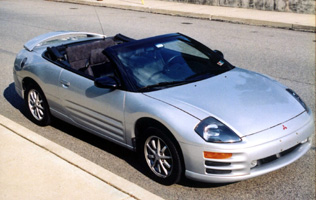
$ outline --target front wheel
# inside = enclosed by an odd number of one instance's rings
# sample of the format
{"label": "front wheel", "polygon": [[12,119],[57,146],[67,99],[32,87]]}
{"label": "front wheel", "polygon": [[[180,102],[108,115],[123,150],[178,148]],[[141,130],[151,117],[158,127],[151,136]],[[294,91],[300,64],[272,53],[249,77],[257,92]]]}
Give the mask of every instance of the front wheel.
{"label": "front wheel", "polygon": [[142,144],[144,145],[141,152],[144,165],[151,177],[158,182],[166,185],[170,185],[176,183],[180,180],[182,173],[182,168],[180,156],[177,148],[172,141],[165,132],[157,128],[150,127],[146,130]]}
{"label": "front wheel", "polygon": [[25,95],[25,101],[27,108],[29,114],[32,121],[38,125],[43,126],[47,125],[50,123],[51,119],[49,108],[47,101],[42,91],[38,86],[31,84],[26,88]]}

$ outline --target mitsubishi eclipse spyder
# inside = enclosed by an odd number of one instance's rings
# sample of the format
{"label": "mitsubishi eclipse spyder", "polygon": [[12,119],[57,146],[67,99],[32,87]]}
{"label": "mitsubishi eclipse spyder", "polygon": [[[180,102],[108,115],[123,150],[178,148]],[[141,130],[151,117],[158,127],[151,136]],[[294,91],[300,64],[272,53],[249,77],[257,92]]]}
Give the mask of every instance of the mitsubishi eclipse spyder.
{"label": "mitsubishi eclipse spyder", "polygon": [[179,181],[182,176],[202,182],[225,183],[240,181],[268,173],[290,164],[302,157],[311,148],[312,136],[315,131],[313,115],[308,107],[293,90],[264,75],[236,67],[228,62],[221,51],[211,49],[191,38],[180,33],[168,34],[137,40],[118,34],[111,37],[95,33],[62,31],[48,33],[31,39],[18,54],[15,61],[13,71],[16,92],[25,100],[29,118],[35,123],[41,126],[51,124],[52,116],[134,151],[137,151],[146,174],[159,183],[170,185]]}

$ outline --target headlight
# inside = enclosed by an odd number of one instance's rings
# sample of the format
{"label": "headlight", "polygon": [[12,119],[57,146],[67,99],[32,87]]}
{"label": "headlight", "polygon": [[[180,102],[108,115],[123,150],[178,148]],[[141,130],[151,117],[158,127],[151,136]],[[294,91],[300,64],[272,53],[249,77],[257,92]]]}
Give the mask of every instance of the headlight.
{"label": "headlight", "polygon": [[288,88],[288,89],[285,90],[287,91],[301,104],[306,111],[308,111],[308,109],[306,105],[300,97],[292,90]]}
{"label": "headlight", "polygon": [[233,131],[221,122],[216,119],[212,117],[208,117],[200,122],[195,128],[195,132],[199,134],[204,140],[208,142],[219,143],[231,143],[240,142],[241,138]]}

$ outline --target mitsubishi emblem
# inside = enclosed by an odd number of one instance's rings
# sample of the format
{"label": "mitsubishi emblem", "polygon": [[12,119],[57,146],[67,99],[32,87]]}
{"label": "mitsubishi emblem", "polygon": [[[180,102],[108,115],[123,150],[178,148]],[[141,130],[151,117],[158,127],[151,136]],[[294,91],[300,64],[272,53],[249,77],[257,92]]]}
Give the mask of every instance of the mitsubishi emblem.
{"label": "mitsubishi emblem", "polygon": [[285,130],[288,128],[284,125],[282,125],[284,131]]}

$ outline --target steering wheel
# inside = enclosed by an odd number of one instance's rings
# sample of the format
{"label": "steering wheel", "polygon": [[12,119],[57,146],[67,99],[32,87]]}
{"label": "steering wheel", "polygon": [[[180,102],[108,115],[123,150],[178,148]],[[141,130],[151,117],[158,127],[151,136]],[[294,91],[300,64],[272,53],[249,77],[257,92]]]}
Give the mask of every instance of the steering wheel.
{"label": "steering wheel", "polygon": [[180,59],[179,61],[180,63],[183,62],[182,56],[180,55],[175,55],[168,59],[168,62],[167,60],[166,64],[163,69],[163,70],[158,71],[151,75],[148,79],[148,81],[150,81],[156,76],[160,74],[166,74],[168,72],[172,72],[174,70],[171,66],[177,63],[172,63],[174,62],[178,59]]}
{"label": "steering wheel", "polygon": [[172,65],[172,61],[173,63],[176,59],[180,59],[181,57],[181,62],[183,62],[182,56],[180,55],[175,55],[168,59],[167,63],[166,61],[166,66],[170,65],[171,63]]}

